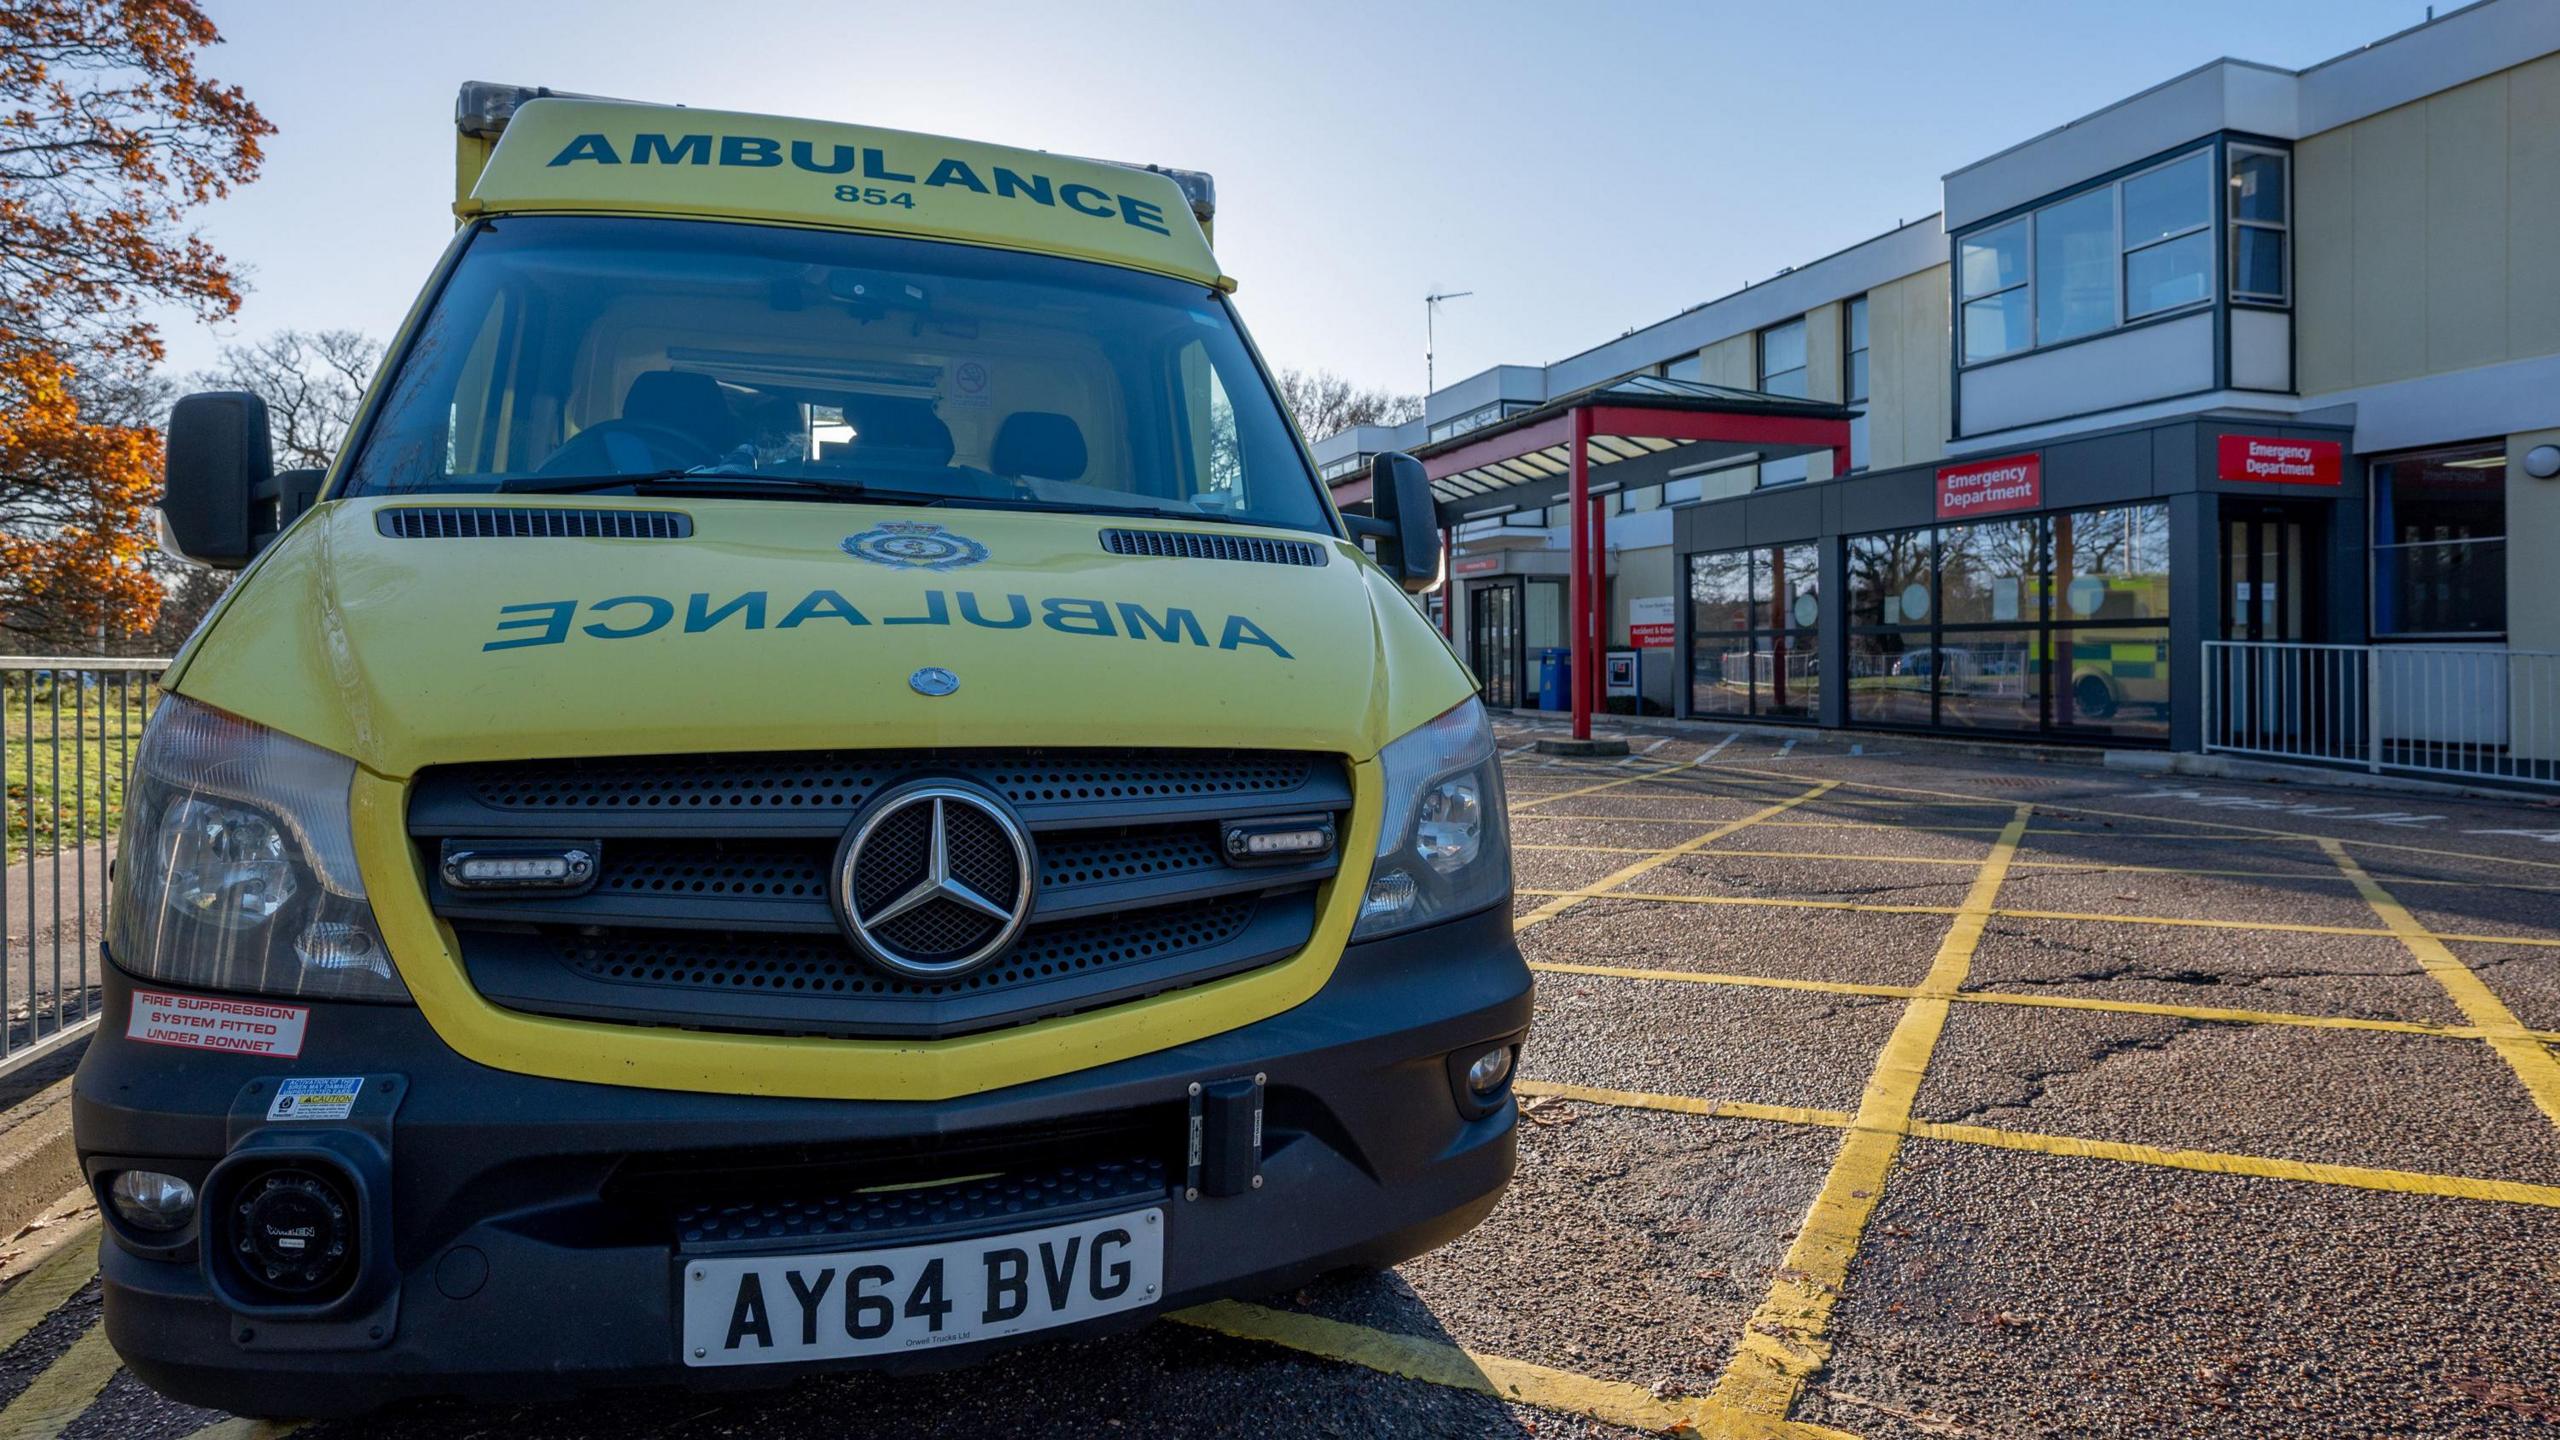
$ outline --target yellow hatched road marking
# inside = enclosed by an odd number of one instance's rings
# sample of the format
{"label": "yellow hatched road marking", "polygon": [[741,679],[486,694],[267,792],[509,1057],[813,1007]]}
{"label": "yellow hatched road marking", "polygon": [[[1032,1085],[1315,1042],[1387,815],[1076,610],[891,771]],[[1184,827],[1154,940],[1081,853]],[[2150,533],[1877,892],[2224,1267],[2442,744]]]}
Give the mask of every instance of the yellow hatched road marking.
{"label": "yellow hatched road marking", "polygon": [[1702,834],[1622,868],[1581,890],[1562,892],[1523,891],[1519,893],[1554,897],[1515,920],[1515,933],[1551,919],[1588,898],[1625,883],[1684,854],[1692,852],[1724,836],[1777,815],[1826,794],[1838,785],[1837,781],[1823,781],[1803,793],[1764,808],[1747,817],[1720,824]]}
{"label": "yellow hatched road marking", "polygon": [[[1604,889],[1608,880],[1578,890],[1516,889],[1515,895],[1532,898],[1547,897],[1685,905],[1807,909],[1907,915],[1960,915],[1964,906],[1903,905],[1754,896],[1720,896]],[[2293,922],[2228,920],[2208,918],[1999,908],[1986,912],[1990,918],[2058,921],[2396,939],[2397,932],[2387,927],[2336,926]],[[2432,935],[2435,940],[2560,949],[2560,937],[2444,932]],[[1693,853],[1695,843],[1664,855]],[[1640,871],[1652,865],[1628,867]]]}
{"label": "yellow hatched road marking", "polygon": [[2507,1061],[2537,1105],[2556,1125],[2560,1125],[2560,1058],[2529,1033],[2505,1003],[2438,938],[2421,924],[2333,840],[2322,846],[2389,930],[2446,991],[2463,1014],[2484,1032],[2485,1042]]}
{"label": "yellow hatched road marking", "polygon": [[0,1412],[0,1440],[53,1440],[95,1402],[120,1366],[120,1360],[109,1345],[102,1325],[93,1325]]}
{"label": "yellow hatched road marking", "polygon": [[1781,1420],[1829,1354],[1828,1321],[1895,1158],[1912,1107],[1957,992],[1961,990],[2005,875],[2033,809],[2020,803],[1988,855],[1915,997],[1907,1003],[1864,1090],[1856,1117],[1770,1291],[1745,1327],[1712,1398],[1732,1409]]}
{"label": "yellow hatched road marking", "polygon": [[183,1440],[280,1440],[305,1428],[311,1422],[299,1421],[273,1421],[232,1418],[215,1422],[187,1435]]}
{"label": "yellow hatched road marking", "polygon": [[[2141,874],[2348,883],[2345,876],[2332,870],[2311,868],[2281,870],[2153,865],[2096,861],[2021,860],[2013,861],[2012,870],[2041,870],[2080,874]],[[1718,858],[1797,860],[1970,868],[1980,865],[1979,857],[1935,856],[1780,850],[1749,850],[1720,847],[1703,853]],[[2560,884],[2419,877],[2393,877],[2393,885],[2545,893],[2560,892]],[[1654,854],[1658,847],[1557,844],[1515,844],[1514,851],[1609,854]]]}
{"label": "yellow hatched road marking", "polygon": [[[2141,1166],[2560,1209],[2560,1185],[2301,1161],[2226,1152],[2182,1150],[2045,1133],[1913,1120],[1899,1130],[1904,1137],[2074,1158],[2096,1159]],[[1517,1083],[1522,1094],[1545,1094],[1614,1107],[1692,1114],[1719,1119],[1753,1119],[1825,1128],[1858,1129],[1858,1120],[1845,1112],[1541,1083],[1524,1080]]]}
{"label": "yellow hatched road marking", "polygon": [[1920,825],[1873,821],[1769,821],[1770,828],[1902,831],[1933,835],[1979,834],[2000,834],[2004,826],[1962,826]]}
{"label": "yellow hatched road marking", "polygon": [[1527,821],[1596,823],[1674,826],[1695,829],[1727,822],[1709,818],[1695,817],[1652,817],[1642,816],[1544,813],[1517,817]]}
{"label": "yellow hatched road marking", "polygon": [[[2298,840],[2319,843],[2332,841],[2333,837],[2229,822],[2110,810],[2059,800],[2052,802],[2055,813],[2071,817],[2087,816],[2159,824],[2210,828],[2254,837]],[[2346,836],[2336,842],[2373,849],[2560,871],[2560,862],[2520,859]],[[1958,792],[1850,780],[1845,787],[1855,790],[1890,794],[1905,794],[1972,802],[1979,798]],[[1777,780],[1797,778],[1782,772],[1735,768],[1735,773]],[[2109,838],[2155,838],[2127,833],[2065,830],[2058,833],[2104,834]],[[2161,838],[2186,838],[2186,832],[2170,832]],[[2335,817],[2306,817],[2352,820],[2354,815]]]}
{"label": "yellow hatched road marking", "polygon": [[[2466,1040],[2486,1039],[2486,1032],[2476,1026],[2181,1005],[2072,996],[1967,989],[1953,997],[1957,1002],[2167,1017],[2219,1023],[2380,1032]],[[1909,999],[1919,993],[1918,987],[1544,961],[1531,961],[1532,971],[1633,980],[1799,991],[1851,996]],[[2526,1031],[2529,1038],[2560,1045],[2560,1031]]]}
{"label": "yellow hatched road marking", "polygon": [[1916,993],[1914,987],[1758,976],[1713,972],[1697,972],[1545,961],[1531,961],[1528,967],[1533,971],[1647,981],[1659,981],[1804,991],[1840,995],[1856,995],[1907,999]]}
{"label": "yellow hatched road marking", "polygon": [[1632,1091],[1521,1079],[1514,1086],[1521,1095],[1575,1100],[1615,1107],[1692,1114],[1710,1118],[1745,1119],[1844,1129],[1854,1121],[1849,1112],[1809,1107],[1783,1106]]}
{"label": "yellow hatched road marking", "polygon": [[[2112,1001],[2081,997],[1970,990],[1957,997],[1963,1002],[2159,1016],[2222,1023],[2394,1033],[2467,1040],[2484,1038],[2478,1028],[2421,1022],[2259,1011],[2231,1008],[2186,1006],[2129,1001]],[[2560,1042],[2560,1032],[2552,1032],[2549,1038]]]}
{"label": "yellow hatched road marking", "polygon": [[1408,1379],[1650,1431],[1742,1440],[1855,1440],[1849,1433],[1810,1424],[1732,1413],[1706,1399],[1687,1397],[1659,1399],[1647,1388],[1474,1352],[1440,1342],[1385,1332],[1320,1317],[1231,1301],[1219,1301],[1169,1315],[1171,1320],[1232,1337],[1258,1341]]}
{"label": "yellow hatched road marking", "polygon": [[1647,771],[1642,770],[1616,779],[1562,791],[1532,795],[1511,808],[1519,809],[1553,800],[1571,798],[1601,792],[1661,775],[1674,773],[1686,765],[1674,765],[1663,769]]}
{"label": "yellow hatched road marking", "polygon": [[2067,1157],[2098,1159],[2208,1173],[2278,1179],[2381,1191],[2560,1208],[2560,1186],[2420,1172],[2298,1161],[2221,1152],[2182,1150],[1987,1127],[1917,1122],[1908,1127],[1912,1137]]}
{"label": "yellow hatched road marking", "polygon": [[0,1351],[14,1345],[66,1300],[84,1287],[97,1272],[98,1254],[96,1231],[98,1222],[93,1215],[82,1222],[79,1233],[0,1295]]}
{"label": "yellow hatched road marking", "polygon": [[1692,905],[1848,911],[1868,913],[1909,914],[1945,916],[1958,914],[1961,907],[1944,905],[1900,905],[1865,902],[1829,901],[1778,897],[1697,895],[1605,889],[1606,881],[1576,890],[1516,889],[1515,894],[1531,898],[1552,897]]}

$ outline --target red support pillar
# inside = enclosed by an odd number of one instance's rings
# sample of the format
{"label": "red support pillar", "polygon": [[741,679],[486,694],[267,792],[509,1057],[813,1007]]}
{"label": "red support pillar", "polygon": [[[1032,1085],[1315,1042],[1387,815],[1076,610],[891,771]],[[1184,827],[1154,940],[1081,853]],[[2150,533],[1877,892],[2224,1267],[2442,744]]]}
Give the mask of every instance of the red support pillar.
{"label": "red support pillar", "polygon": [[1608,495],[1592,495],[1592,519],[1590,545],[1586,552],[1592,566],[1592,609],[1589,614],[1592,631],[1592,678],[1590,682],[1590,712],[1595,716],[1608,709]]}
{"label": "red support pillar", "polygon": [[1444,528],[1441,533],[1441,550],[1442,604],[1441,627],[1444,640],[1454,640],[1454,613],[1456,594],[1454,571],[1454,529]]}
{"label": "red support pillar", "polygon": [[1588,444],[1591,432],[1591,411],[1580,407],[1572,412],[1569,496],[1569,646],[1572,734],[1577,740],[1590,738],[1592,677],[1597,660],[1591,638],[1595,630],[1590,620],[1597,606],[1589,557],[1592,546],[1590,519],[1592,512],[1588,470]]}

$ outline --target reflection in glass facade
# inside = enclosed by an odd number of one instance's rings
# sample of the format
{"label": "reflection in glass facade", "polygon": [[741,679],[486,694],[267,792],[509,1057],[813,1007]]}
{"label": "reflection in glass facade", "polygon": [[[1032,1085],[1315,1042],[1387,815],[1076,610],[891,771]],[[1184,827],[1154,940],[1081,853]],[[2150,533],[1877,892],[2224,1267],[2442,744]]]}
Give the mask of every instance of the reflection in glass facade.
{"label": "reflection in glass facade", "polygon": [[1810,720],[1818,718],[1820,675],[1816,629],[1820,615],[1818,545],[1805,543],[1690,556],[1691,713]]}
{"label": "reflection in glass facade", "polygon": [[1848,717],[1853,725],[2166,738],[2170,713],[2166,621],[2170,610],[2167,507],[2149,504],[1853,536],[1845,544],[1849,638]]}

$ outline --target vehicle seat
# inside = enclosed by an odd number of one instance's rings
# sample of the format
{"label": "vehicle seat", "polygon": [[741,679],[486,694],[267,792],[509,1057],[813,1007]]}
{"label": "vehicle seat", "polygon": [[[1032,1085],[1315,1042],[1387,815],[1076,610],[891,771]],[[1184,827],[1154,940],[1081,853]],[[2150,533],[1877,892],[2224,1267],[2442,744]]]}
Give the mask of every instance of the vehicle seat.
{"label": "vehicle seat", "polygon": [[1089,461],[1085,440],[1075,419],[1056,412],[1022,411],[1010,415],[1002,422],[992,447],[991,468],[999,475],[1015,479],[1031,477],[1061,481],[1076,480],[1085,474]]}
{"label": "vehicle seat", "polygon": [[743,431],[716,380],[705,374],[668,370],[646,371],[633,379],[626,392],[620,418],[690,437],[718,456],[725,455],[744,440]]}
{"label": "vehicle seat", "polygon": [[933,411],[929,402],[878,396],[848,396],[842,406],[845,419],[855,430],[850,456],[857,462],[870,461],[922,467],[948,466],[956,450],[951,430]]}

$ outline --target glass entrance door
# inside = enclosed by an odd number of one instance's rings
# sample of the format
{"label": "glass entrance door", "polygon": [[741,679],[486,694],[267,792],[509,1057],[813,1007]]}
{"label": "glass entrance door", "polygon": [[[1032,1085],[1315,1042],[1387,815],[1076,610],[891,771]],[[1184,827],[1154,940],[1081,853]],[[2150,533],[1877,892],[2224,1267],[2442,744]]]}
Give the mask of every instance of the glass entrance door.
{"label": "glass entrance door", "polygon": [[1522,703],[1523,642],[1522,619],[1522,582],[1516,578],[1472,584],[1468,594],[1469,663],[1475,671],[1484,703],[1491,708],[1518,708]]}
{"label": "glass entrance door", "polygon": [[2310,640],[2307,603],[2309,571],[2308,520],[2288,507],[2260,505],[2225,505],[2224,518],[2223,574],[2225,590],[2221,639],[2270,642]]}
{"label": "glass entrance door", "polygon": [[2219,639],[2245,643],[2220,650],[2220,719],[2225,742],[2261,748],[2281,745],[2311,732],[2327,733],[2354,717],[2338,713],[2356,698],[2338,683],[2334,662],[2305,644],[2319,639],[2319,608],[2316,603],[2317,513],[2283,503],[2224,501]]}

